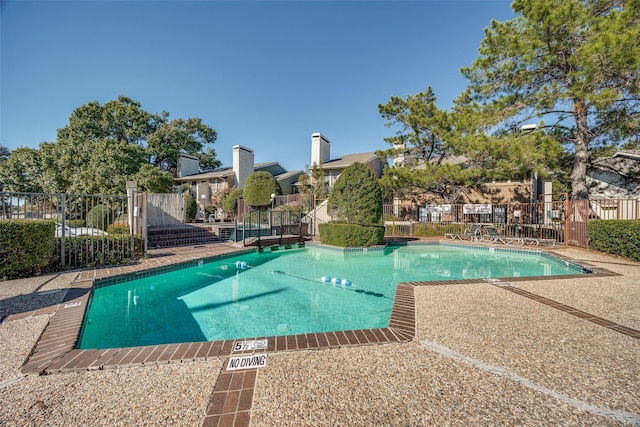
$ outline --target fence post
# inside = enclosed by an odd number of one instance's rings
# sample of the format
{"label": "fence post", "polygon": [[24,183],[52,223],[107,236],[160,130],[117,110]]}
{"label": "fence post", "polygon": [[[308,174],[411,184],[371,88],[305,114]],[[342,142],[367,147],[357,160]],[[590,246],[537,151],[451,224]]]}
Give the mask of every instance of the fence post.
{"label": "fence post", "polygon": [[565,215],[564,222],[564,239],[565,245],[568,245],[569,237],[569,228],[570,214],[569,209],[570,211],[569,195],[568,193],[564,193],[565,197],[564,206]]}
{"label": "fence post", "polygon": [[258,221],[257,225],[258,229],[258,248],[261,248],[261,223],[260,212],[258,212]]}
{"label": "fence post", "polygon": [[65,213],[66,197],[65,193],[61,193],[61,222],[62,226],[61,243],[61,267],[65,267],[66,263],[65,256],[65,219],[66,215]]}
{"label": "fence post", "polygon": [[147,227],[148,221],[147,196],[147,192],[143,192],[142,195],[141,204],[140,208],[142,209],[142,215],[139,216],[142,222],[141,226],[144,244],[143,248],[145,257],[148,253],[148,238]]}
{"label": "fence post", "polygon": [[283,236],[283,211],[280,211],[280,246],[282,246]]}

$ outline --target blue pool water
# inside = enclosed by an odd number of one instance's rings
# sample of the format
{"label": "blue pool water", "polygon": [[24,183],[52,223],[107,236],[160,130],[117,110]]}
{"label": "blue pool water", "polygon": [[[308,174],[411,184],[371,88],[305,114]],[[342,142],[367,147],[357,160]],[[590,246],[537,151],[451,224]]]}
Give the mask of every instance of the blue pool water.
{"label": "blue pool water", "polygon": [[396,286],[400,282],[415,281],[561,275],[582,273],[579,268],[542,254],[489,248],[477,249],[435,244],[395,247],[364,253],[348,253],[316,247],[238,254],[182,269],[94,289],[82,331],[79,348],[108,348],[182,342],[220,340],[387,327]]}

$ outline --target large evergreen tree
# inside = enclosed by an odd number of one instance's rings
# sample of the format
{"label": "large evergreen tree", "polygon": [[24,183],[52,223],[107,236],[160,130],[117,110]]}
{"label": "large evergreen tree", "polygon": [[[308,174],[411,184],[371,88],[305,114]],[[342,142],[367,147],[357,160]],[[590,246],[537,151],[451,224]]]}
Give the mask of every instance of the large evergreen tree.
{"label": "large evergreen tree", "polygon": [[470,82],[469,91],[458,100],[458,105],[483,113],[483,127],[494,130],[496,134],[514,134],[523,124],[536,123],[538,128],[562,143],[574,157],[571,178],[573,198],[583,199],[588,197],[586,174],[592,150],[603,146],[623,144],[634,134],[637,139],[640,126],[640,0],[515,0],[511,6],[518,15],[515,19],[504,22],[492,21],[479,48],[479,56],[470,67],[461,70]]}
{"label": "large evergreen tree", "polygon": [[453,164],[447,161],[456,153],[454,142],[451,136],[452,126],[450,114],[446,111],[440,110],[436,105],[437,97],[430,86],[426,91],[402,98],[394,96],[385,104],[379,104],[378,109],[382,117],[387,120],[385,126],[398,128],[394,136],[385,138],[392,148],[378,153],[383,157],[391,157],[394,161],[393,166],[385,170],[380,182],[385,198],[394,197],[408,198],[423,197],[425,193],[437,195],[449,203],[455,203],[464,187],[472,184],[471,175],[462,163]]}
{"label": "large evergreen tree", "polygon": [[386,126],[399,128],[394,137],[384,138],[393,147],[378,154],[394,158],[394,165],[386,170],[380,181],[385,197],[397,197],[419,199],[416,201],[456,203],[468,187],[476,187],[495,179],[519,179],[532,172],[544,173],[544,166],[553,161],[561,150],[558,144],[539,131],[530,134],[510,133],[490,134],[490,129],[481,123],[479,114],[474,109],[459,104],[451,112],[440,110],[436,105],[437,99],[430,86],[425,92],[409,95],[404,99],[394,96],[387,104],[378,106],[381,115],[388,120]]}

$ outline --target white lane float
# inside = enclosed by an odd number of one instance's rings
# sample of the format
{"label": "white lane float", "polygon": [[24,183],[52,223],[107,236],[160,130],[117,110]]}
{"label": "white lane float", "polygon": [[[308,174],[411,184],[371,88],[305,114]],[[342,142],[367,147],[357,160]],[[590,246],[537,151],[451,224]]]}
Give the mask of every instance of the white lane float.
{"label": "white lane float", "polygon": [[324,276],[320,279],[321,282],[326,283],[331,283],[334,285],[351,286],[352,284],[351,280],[346,279],[342,279],[338,277]]}

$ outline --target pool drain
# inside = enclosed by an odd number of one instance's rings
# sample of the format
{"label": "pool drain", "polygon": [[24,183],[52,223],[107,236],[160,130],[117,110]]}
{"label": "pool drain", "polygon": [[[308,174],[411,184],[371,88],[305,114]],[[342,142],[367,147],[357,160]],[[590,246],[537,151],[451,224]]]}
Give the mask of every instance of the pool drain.
{"label": "pool drain", "polygon": [[277,327],[278,331],[286,331],[288,329],[288,325],[283,323],[284,324],[279,324]]}

